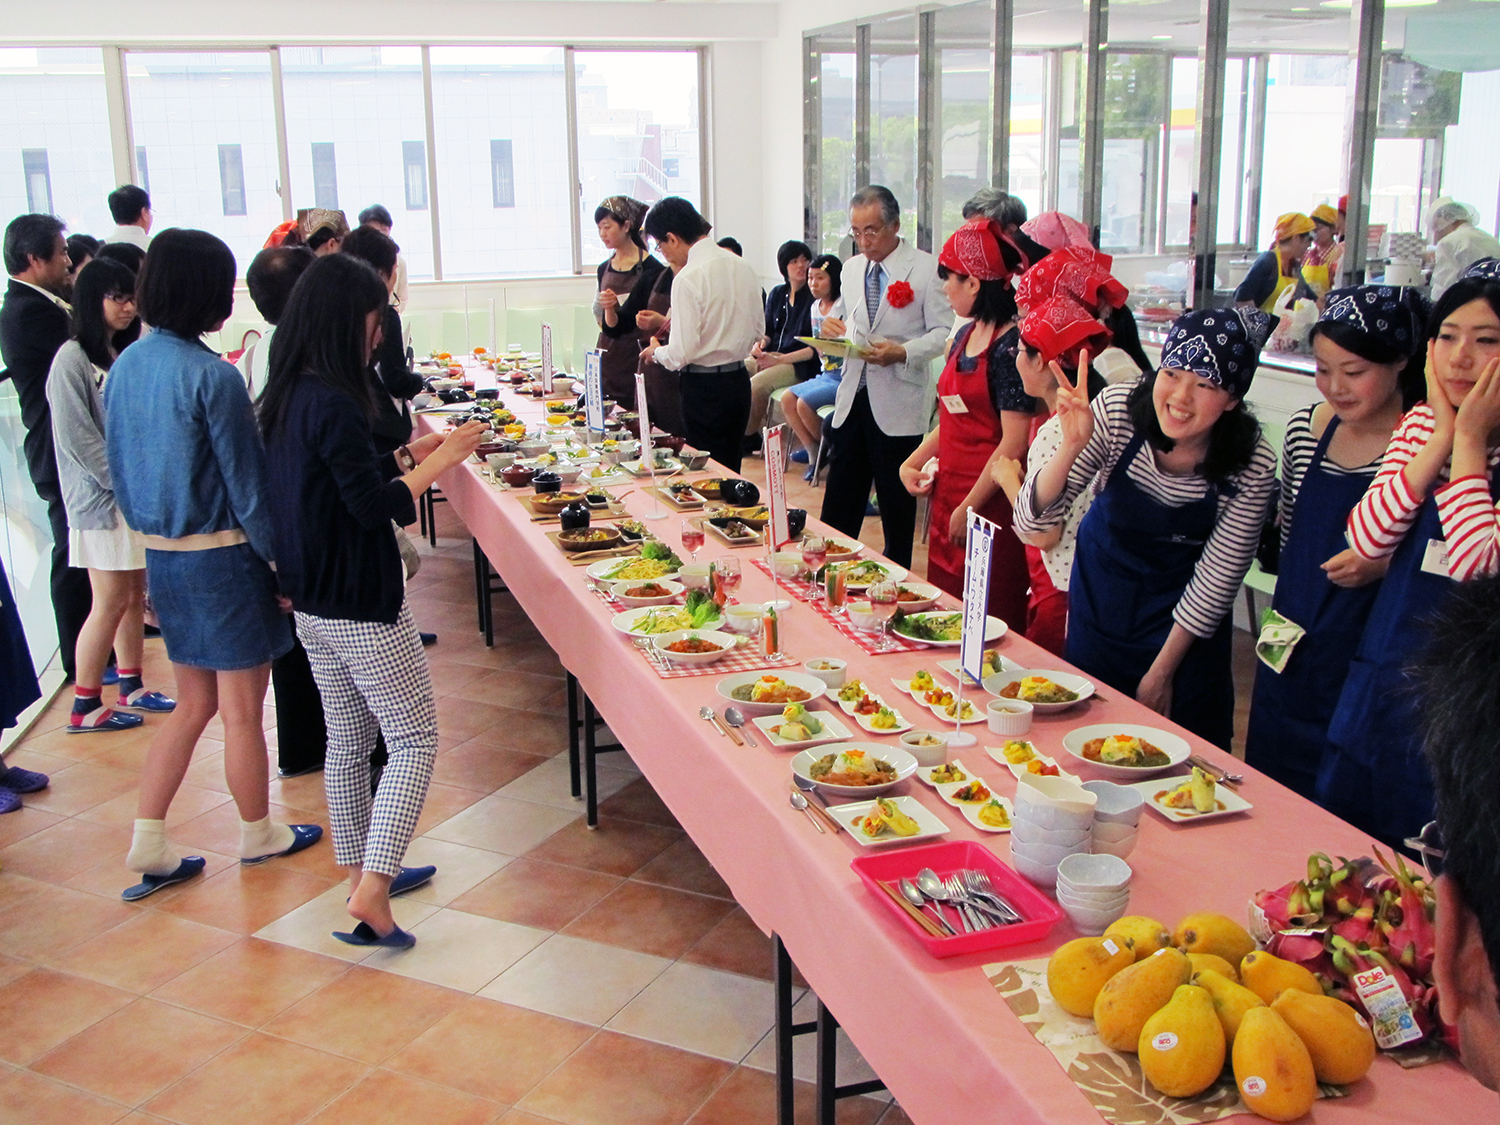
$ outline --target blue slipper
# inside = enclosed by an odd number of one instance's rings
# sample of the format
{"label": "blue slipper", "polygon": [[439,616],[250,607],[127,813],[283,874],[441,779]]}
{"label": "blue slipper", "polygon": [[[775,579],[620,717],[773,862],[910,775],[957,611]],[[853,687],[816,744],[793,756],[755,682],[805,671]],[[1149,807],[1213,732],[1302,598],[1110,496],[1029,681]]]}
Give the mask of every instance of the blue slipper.
{"label": "blue slipper", "polygon": [[116,705],[117,707],[154,713],[169,713],[176,709],[176,701],[160,692],[138,689],[127,696],[123,694]]}
{"label": "blue slipper", "polygon": [[70,723],[65,729],[67,734],[71,735],[132,729],[141,726],[144,721],[141,716],[110,709],[102,709],[107,717],[95,718],[101,714],[101,709],[96,709],[83,716],[84,722],[77,724]]}
{"label": "blue slipper", "polygon": [[392,897],[414,890],[430,882],[437,870],[434,864],[418,867],[403,867],[400,872],[392,881],[388,893]]}
{"label": "blue slipper", "polygon": [[274,858],[289,856],[316,844],[323,836],[323,829],[317,825],[291,825],[290,827],[294,834],[294,842],[285,850],[256,857],[243,858],[239,861],[245,866],[257,865]]}
{"label": "blue slipper", "polygon": [[333,932],[331,936],[345,943],[358,946],[381,947],[395,949],[409,949],[416,944],[416,937],[396,926],[391,933],[381,937],[366,922],[359,922],[353,932]]}
{"label": "blue slipper", "polygon": [[118,683],[119,677],[118,669],[116,665],[108,665],[102,674],[101,685],[106,686]]}
{"label": "blue slipper", "polygon": [[795,463],[804,464],[809,463],[810,458],[807,449],[799,449],[790,454],[790,461]]}
{"label": "blue slipper", "polygon": [[45,774],[13,766],[0,773],[0,787],[21,794],[35,793],[44,789],[50,784],[50,778]]}
{"label": "blue slipper", "polygon": [[20,794],[10,789],[0,788],[0,815],[20,810],[24,805]]}
{"label": "blue slipper", "polygon": [[141,883],[128,888],[121,893],[121,898],[128,902],[139,901],[168,886],[185,881],[201,873],[207,863],[203,857],[191,856],[183,859],[176,870],[166,876],[143,875]]}

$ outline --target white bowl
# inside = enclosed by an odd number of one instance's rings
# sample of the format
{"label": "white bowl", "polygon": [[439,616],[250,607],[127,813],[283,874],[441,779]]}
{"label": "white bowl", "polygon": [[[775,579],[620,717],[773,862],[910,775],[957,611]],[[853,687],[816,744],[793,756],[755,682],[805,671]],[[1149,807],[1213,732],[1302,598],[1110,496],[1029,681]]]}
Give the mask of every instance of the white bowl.
{"label": "white bowl", "polygon": [[1087,828],[1049,829],[1017,816],[1012,818],[1012,829],[1013,839],[1027,843],[1046,844],[1071,849],[1092,841],[1095,837]]}
{"label": "white bowl", "polygon": [[754,636],[760,629],[764,615],[764,606],[739,604],[725,607],[724,616],[728,629],[740,635]]}
{"label": "white bowl", "polygon": [[711,563],[687,563],[677,573],[677,579],[685,587],[690,589],[695,588],[707,589],[709,581],[709,570]]}
{"label": "white bowl", "polygon": [[491,471],[497,473],[513,464],[516,458],[514,453],[491,453],[486,456],[486,461]]}
{"label": "white bowl", "polygon": [[1043,843],[1034,843],[1013,839],[1011,846],[1012,856],[1022,856],[1034,862],[1059,867],[1065,859],[1074,858],[1080,854],[1087,855],[1091,843],[1087,840],[1069,847]]}
{"label": "white bowl", "polygon": [[1112,891],[1125,887],[1131,880],[1133,873],[1131,867],[1121,859],[1111,856],[1077,855],[1061,865],[1060,874],[1074,889]]}
{"label": "white bowl", "polygon": [[775,553],[772,557],[772,566],[776,575],[785,578],[794,578],[806,572],[808,566],[803,560],[799,552],[781,551]]}
{"label": "white bowl", "polygon": [[[1017,799],[1014,803],[1013,824],[1023,822],[1039,828],[1057,831],[1071,830],[1087,834],[1091,832],[1093,822],[1091,814],[1078,813],[1053,806],[1023,804]],[[1019,784],[1016,793],[1021,793]]]}
{"label": "white bowl", "polygon": [[1096,780],[1084,783],[1083,788],[1096,794],[1098,801],[1095,810],[1096,821],[1132,826],[1138,824],[1144,807],[1144,796],[1138,790],[1112,782]]}
{"label": "white bowl", "polygon": [[567,485],[575,483],[578,479],[582,471],[581,467],[577,465],[570,465],[566,467],[560,464],[553,468],[553,471],[560,477],[563,484]]}
{"label": "white bowl", "polygon": [[827,686],[814,676],[793,671],[782,671],[768,672],[763,670],[737,673],[720,680],[716,686],[717,693],[726,704],[737,707],[746,714],[759,715],[779,714],[786,707],[784,703],[758,703],[736,698],[733,694],[734,689],[754,682],[766,675],[775,675],[790,685],[809,692],[809,699],[801,701],[809,707],[826,693]]}
{"label": "white bowl", "polygon": [[1134,850],[1138,841],[1138,836],[1131,836],[1123,840],[1111,842],[1094,839],[1092,846],[1092,853],[1100,855],[1110,855],[1125,860]]}
{"label": "white bowl", "polygon": [[[813,780],[820,790],[851,798],[872,797],[885,792],[909,778],[917,771],[918,763],[914,756],[901,748],[865,742],[851,742],[825,745],[797,752],[790,763],[794,774],[807,780]],[[808,771],[813,763],[831,753],[837,753],[856,747],[886,762],[896,770],[896,779],[890,783],[868,786],[842,786],[815,780]]]}
{"label": "white bowl", "polygon": [[843,686],[846,680],[848,666],[846,661],[831,657],[816,657],[804,662],[803,668],[808,674],[821,680],[830,688],[836,689]]}
{"label": "white bowl", "polygon": [[[946,761],[948,748],[946,732],[925,730],[914,730],[902,734],[899,740],[903,747],[915,757],[921,767],[941,765]],[[939,740],[937,745],[918,745],[917,741],[924,737],[930,737]]]}
{"label": "white bowl", "polygon": [[1103,934],[1105,930],[1122,916],[1128,907],[1128,903],[1116,909],[1097,910],[1065,905],[1062,908],[1077,931],[1084,936],[1097,936]]}
{"label": "white bowl", "polygon": [[1057,865],[1035,861],[1015,852],[1013,846],[1011,860],[1011,866],[1027,880],[1040,887],[1049,888],[1055,886],[1057,875]]}
{"label": "white bowl", "polygon": [[1078,784],[1060,777],[1036,775],[1026,773],[1019,780],[1017,790],[1017,803],[1047,807],[1055,807],[1067,812],[1086,817],[1091,825],[1098,796],[1086,790]]}
{"label": "white bowl", "polygon": [[1139,826],[1096,820],[1093,828],[1092,837],[1095,842],[1118,843],[1136,839],[1139,834]]}
{"label": "white bowl", "polygon": [[847,606],[847,613],[850,620],[858,629],[874,632],[881,631],[881,621],[870,611],[868,602],[862,602],[848,601]]}
{"label": "white bowl", "polygon": [[1077,903],[1097,907],[1113,905],[1130,894],[1129,887],[1114,889],[1080,888],[1070,882],[1061,872],[1057,883],[1059,891],[1064,891]]}
{"label": "white bowl", "polygon": [[1114,910],[1127,904],[1130,897],[1129,889],[1114,893],[1106,897],[1083,895],[1074,890],[1059,876],[1056,886],[1056,897],[1060,904],[1092,910]]}
{"label": "white bowl", "polygon": [[[680,583],[662,578],[646,580],[617,580],[612,583],[612,595],[623,605],[629,608],[636,608],[669,604],[684,591]],[[658,597],[631,597],[625,591],[642,586],[649,582],[671,591],[671,593]]]}
{"label": "white bowl", "polygon": [[[1077,728],[1064,735],[1062,742],[1064,749],[1086,766],[1108,777],[1132,781],[1151,777],[1179,765],[1189,757],[1191,749],[1187,741],[1175,734],[1158,728],[1128,723],[1102,723]],[[1169,762],[1158,766],[1126,766],[1096,762],[1084,756],[1083,749],[1087,742],[1113,735],[1126,735],[1139,738],[1152,744],[1167,754]]]}
{"label": "white bowl", "polygon": [[[654,636],[653,645],[657,653],[664,659],[678,664],[699,665],[714,662],[733,652],[740,639],[732,634],[710,630],[680,630]],[[695,636],[704,641],[720,645],[716,651],[701,653],[680,653],[668,651],[667,646],[688,636]]]}
{"label": "white bowl", "polygon": [[933,608],[936,604],[942,592],[939,588],[931,584],[908,579],[897,584],[914,593],[922,595],[920,599],[915,601],[900,601],[901,611],[908,613],[919,612]]}
{"label": "white bowl", "polygon": [[986,710],[988,727],[992,732],[1004,736],[1016,736],[1028,733],[1032,727],[1033,705],[1024,701],[997,699],[989,700]]}
{"label": "white bowl", "polygon": [[986,691],[1000,698],[1002,689],[1027,677],[1042,676],[1068,690],[1078,693],[1079,698],[1073,701],[1048,703],[1032,701],[1037,713],[1050,713],[1066,710],[1091,697],[1095,690],[1093,683],[1080,675],[1047,669],[1016,669],[1004,670],[985,678],[983,685]]}

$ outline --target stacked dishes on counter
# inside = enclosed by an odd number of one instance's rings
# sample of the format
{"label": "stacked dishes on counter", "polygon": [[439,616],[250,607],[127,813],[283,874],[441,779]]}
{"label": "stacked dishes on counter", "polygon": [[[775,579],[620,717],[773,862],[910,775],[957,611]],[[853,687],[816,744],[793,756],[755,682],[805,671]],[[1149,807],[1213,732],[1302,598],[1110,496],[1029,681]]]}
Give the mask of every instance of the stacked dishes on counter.
{"label": "stacked dishes on counter", "polygon": [[1025,775],[1021,778],[1017,788],[1012,819],[1011,858],[1016,871],[1036,885],[1050,888],[1057,884],[1059,865],[1070,856],[1091,853],[1097,794],[1061,777]]}
{"label": "stacked dishes on counter", "polygon": [[1144,808],[1144,797],[1138,790],[1107,781],[1091,781],[1084,783],[1083,788],[1095,794],[1097,798],[1092,833],[1092,853],[1097,854],[1109,854],[1122,859],[1128,857],[1135,848],[1139,831],[1139,824]]}
{"label": "stacked dishes on counter", "polygon": [[1080,933],[1086,935],[1101,935],[1109,925],[1123,916],[1127,908],[1130,894],[1128,885],[1133,871],[1124,860],[1112,855],[1075,854],[1063,860],[1056,873],[1056,894],[1058,902]]}

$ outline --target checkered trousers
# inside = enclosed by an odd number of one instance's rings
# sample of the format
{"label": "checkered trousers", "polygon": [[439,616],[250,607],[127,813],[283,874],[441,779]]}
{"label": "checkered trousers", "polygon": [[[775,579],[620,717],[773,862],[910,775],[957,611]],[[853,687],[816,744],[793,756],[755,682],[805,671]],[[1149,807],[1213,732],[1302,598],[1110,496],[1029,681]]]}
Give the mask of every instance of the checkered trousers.
{"label": "checkered trousers", "polygon": [[[328,733],[325,785],[337,865],[396,877],[424,804],[437,748],[436,709],[427,661],[408,606],[404,606],[395,625],[295,614],[296,627],[320,691]],[[370,761],[378,733],[383,731],[390,757],[372,798],[370,782]]]}

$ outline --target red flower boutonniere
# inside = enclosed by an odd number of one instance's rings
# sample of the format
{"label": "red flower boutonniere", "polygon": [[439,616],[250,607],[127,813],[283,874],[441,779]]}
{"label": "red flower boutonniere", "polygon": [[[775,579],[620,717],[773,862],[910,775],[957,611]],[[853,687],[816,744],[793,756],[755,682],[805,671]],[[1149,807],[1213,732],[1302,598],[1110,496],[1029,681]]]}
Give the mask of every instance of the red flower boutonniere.
{"label": "red flower boutonniere", "polygon": [[888,303],[894,308],[903,308],[910,304],[914,298],[913,288],[906,281],[896,281],[889,284],[885,293]]}

